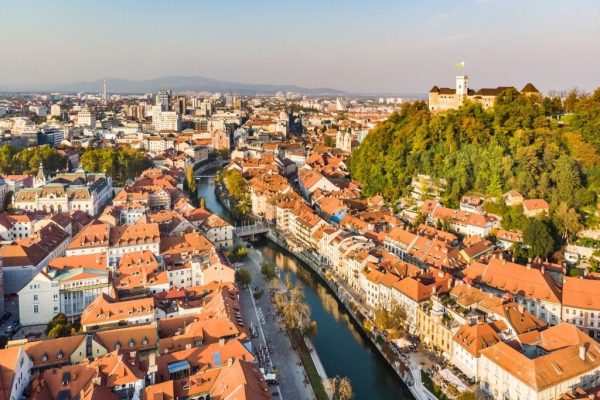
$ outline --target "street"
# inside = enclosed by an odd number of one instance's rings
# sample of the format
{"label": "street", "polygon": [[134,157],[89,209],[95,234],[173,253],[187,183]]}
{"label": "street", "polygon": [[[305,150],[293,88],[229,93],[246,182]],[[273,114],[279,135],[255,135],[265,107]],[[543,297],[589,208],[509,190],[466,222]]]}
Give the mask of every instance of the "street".
{"label": "street", "polygon": [[[280,394],[279,398],[287,400],[310,400],[316,398],[309,383],[299,357],[293,349],[291,343],[284,330],[276,318],[273,306],[270,299],[270,290],[272,286],[266,282],[261,273],[260,263],[263,256],[253,248],[249,248],[248,257],[240,264],[252,274],[252,283],[250,289],[241,291],[240,298],[240,303],[247,326],[257,328],[258,337],[252,338],[252,346],[258,356],[260,349],[266,348],[273,367],[276,371],[279,384]],[[263,294],[255,300],[252,294],[252,290]],[[270,364],[264,360],[260,367]],[[272,392],[277,392],[276,387],[272,386]],[[264,371],[268,374],[268,367]]]}

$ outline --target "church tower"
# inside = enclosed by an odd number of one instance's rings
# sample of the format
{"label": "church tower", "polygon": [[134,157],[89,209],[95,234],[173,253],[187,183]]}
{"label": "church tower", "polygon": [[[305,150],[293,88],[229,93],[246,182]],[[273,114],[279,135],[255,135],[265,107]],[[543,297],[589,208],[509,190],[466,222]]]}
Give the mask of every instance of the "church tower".
{"label": "church tower", "polygon": [[468,76],[466,75],[458,75],[460,76],[456,76],[456,99],[458,104],[457,105],[459,106],[467,99],[468,95]]}
{"label": "church tower", "polygon": [[43,167],[43,163],[41,161],[40,164],[37,175],[34,179],[33,183],[33,187],[36,188],[44,186],[46,183],[46,179]]}

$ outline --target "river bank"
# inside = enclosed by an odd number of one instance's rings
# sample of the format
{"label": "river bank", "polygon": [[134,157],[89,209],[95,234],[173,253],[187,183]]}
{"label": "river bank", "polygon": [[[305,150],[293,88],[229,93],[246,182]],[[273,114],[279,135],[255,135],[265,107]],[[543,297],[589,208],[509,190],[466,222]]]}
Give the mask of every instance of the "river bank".
{"label": "river bank", "polygon": [[[343,295],[338,293],[328,280],[319,275],[318,268],[311,268],[306,261],[305,255],[294,253],[266,238],[253,243],[253,248],[260,252],[266,260],[278,266],[283,273],[290,275],[293,282],[301,280],[307,304],[311,307],[311,318],[317,322],[317,334],[311,337],[311,341],[326,374],[330,379],[338,375],[350,378],[356,400],[369,399],[387,400],[410,399],[415,398],[395,371],[387,362],[356,320],[356,315],[351,315],[347,308],[338,297]],[[199,185],[199,195],[207,198],[207,207],[225,218],[233,224],[234,220],[225,207],[226,199],[221,203],[216,196],[214,179],[207,179]]]}
{"label": "river bank", "polygon": [[327,275],[325,271],[319,266],[319,262],[312,257],[297,249],[294,244],[289,243],[284,236],[272,228],[265,236],[269,240],[299,259],[311,269],[331,291],[336,297],[339,302],[353,319],[357,326],[376,348],[380,354],[403,382],[412,385],[413,381],[407,365],[396,360],[391,359],[388,352],[384,351],[382,344],[378,340],[379,336],[364,328],[364,324],[366,317],[358,311],[359,305],[354,301],[351,293],[331,274]]}

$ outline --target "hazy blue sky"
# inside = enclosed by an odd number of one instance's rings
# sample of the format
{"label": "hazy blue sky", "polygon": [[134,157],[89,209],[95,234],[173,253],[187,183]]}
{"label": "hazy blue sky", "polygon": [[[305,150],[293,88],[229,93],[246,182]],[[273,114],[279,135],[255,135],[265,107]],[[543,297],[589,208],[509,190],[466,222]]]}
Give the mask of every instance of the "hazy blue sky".
{"label": "hazy blue sky", "polygon": [[251,83],[295,84],[308,87],[331,87],[349,91],[426,92],[433,84],[453,85],[455,63],[465,60],[472,87],[524,84],[530,80],[544,91],[576,86],[590,90],[600,85],[600,0],[481,0],[459,1],[344,0],[204,1],[103,0],[99,1],[3,0],[0,9],[0,83],[51,83],[98,79],[104,76],[132,79],[152,78],[167,75],[193,75]]}

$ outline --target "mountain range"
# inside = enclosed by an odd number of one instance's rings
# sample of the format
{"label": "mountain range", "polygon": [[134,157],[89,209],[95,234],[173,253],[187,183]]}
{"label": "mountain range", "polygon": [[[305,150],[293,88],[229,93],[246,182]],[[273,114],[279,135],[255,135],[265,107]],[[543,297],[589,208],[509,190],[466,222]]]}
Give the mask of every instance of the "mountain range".
{"label": "mountain range", "polygon": [[[230,92],[237,94],[248,95],[273,94],[279,92],[292,92],[309,95],[340,95],[348,93],[340,90],[329,88],[305,88],[293,85],[253,84],[212,79],[198,76],[166,76],[153,79],[139,80],[131,80],[116,78],[107,78],[107,93],[119,93],[138,94],[155,92],[161,89],[183,92],[189,91]],[[101,93],[103,85],[103,79],[92,81],[84,81],[61,84],[24,84],[20,85],[0,83],[0,91],[19,92],[61,92],[74,93],[78,92],[95,93]]]}

